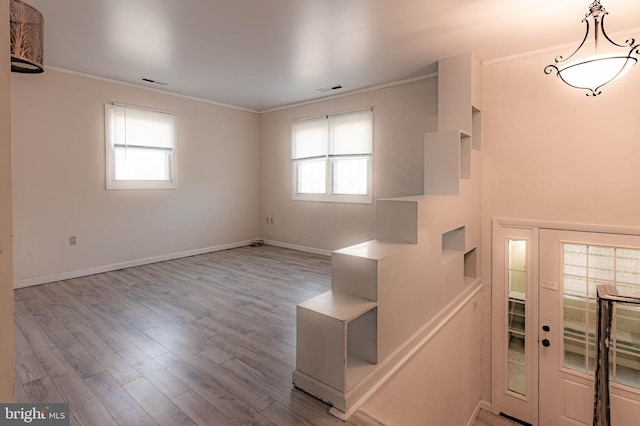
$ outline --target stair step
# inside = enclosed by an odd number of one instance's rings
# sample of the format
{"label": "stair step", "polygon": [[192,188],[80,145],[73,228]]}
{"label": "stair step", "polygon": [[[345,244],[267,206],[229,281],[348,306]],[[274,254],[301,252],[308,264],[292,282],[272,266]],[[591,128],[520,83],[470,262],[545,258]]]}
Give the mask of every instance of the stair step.
{"label": "stair step", "polygon": [[371,301],[366,299],[335,291],[330,290],[321,294],[298,305],[299,308],[306,309],[326,316],[342,322],[348,322],[362,315],[377,306],[376,302]]}
{"label": "stair step", "polygon": [[374,260],[380,260],[399,253],[411,247],[412,245],[404,243],[392,242],[377,240],[372,240],[357,244],[349,247],[334,251],[333,254],[354,256]]}
{"label": "stair step", "polygon": [[385,263],[385,259],[389,259],[393,256],[415,246],[416,245],[375,240],[372,240],[332,252],[332,290],[373,301],[378,301],[378,274]]}
{"label": "stair step", "polygon": [[377,303],[369,300],[336,291],[330,290],[302,303],[297,305],[297,339],[296,370],[293,376],[295,385],[344,411],[346,410],[345,394],[374,368],[377,361]]}

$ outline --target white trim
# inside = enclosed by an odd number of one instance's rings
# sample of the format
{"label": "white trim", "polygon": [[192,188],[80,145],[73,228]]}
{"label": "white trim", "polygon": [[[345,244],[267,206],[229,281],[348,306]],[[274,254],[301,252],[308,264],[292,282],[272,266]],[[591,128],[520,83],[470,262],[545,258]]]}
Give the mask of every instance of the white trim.
{"label": "white trim", "polygon": [[[177,152],[177,116],[171,112],[119,103],[107,103],[104,105],[105,111],[104,119],[105,129],[105,148],[106,170],[105,178],[107,190],[141,190],[145,189],[156,190],[173,190],[177,189],[177,165],[178,161]],[[164,119],[170,120],[171,126],[169,134],[171,143],[170,148],[161,148],[166,155],[165,159],[165,165],[170,179],[164,180],[116,180],[116,145],[121,148],[121,145],[116,144],[116,136],[112,131],[116,125],[117,121],[115,116],[120,109],[124,110],[122,119],[126,128],[128,122],[126,113],[127,109],[138,111],[144,111],[153,113],[157,116],[162,115]],[[158,118],[151,118],[149,122],[155,122]],[[124,143],[125,149],[127,141],[125,137]],[[131,145],[133,149],[137,146]],[[124,141],[118,141],[122,144]]]}
{"label": "white trim", "polygon": [[305,252],[327,256],[331,256],[332,250],[321,249],[312,247],[304,246],[283,242],[276,241],[272,240],[264,240],[265,245],[271,245],[284,248]]}
{"label": "white trim", "polygon": [[332,95],[301,102],[259,111],[260,114],[274,112],[298,107],[307,105],[326,101],[367,92],[410,83],[430,78],[438,77],[438,72],[431,73],[416,77],[393,82],[387,83],[346,92],[340,94]]}
{"label": "white trim", "polygon": [[571,231],[630,235],[640,235],[640,227],[613,225],[579,223],[561,222],[543,220],[525,219],[518,219],[497,217],[492,220],[500,226],[520,227]]}
{"label": "white trim", "polygon": [[[534,226],[504,225],[495,220],[492,224],[491,253],[492,288],[491,303],[491,342],[492,354],[491,359],[492,373],[491,378],[492,402],[498,411],[535,425],[538,425],[538,342],[538,306],[539,228]],[[526,282],[525,355],[525,385],[524,394],[509,390],[508,373],[507,338],[509,330],[508,318],[509,298],[507,271],[508,265],[508,254],[507,241],[512,239],[526,240]]]}
{"label": "white trim", "polygon": [[475,423],[476,418],[482,408],[486,411],[491,412],[491,405],[490,403],[486,401],[480,400],[477,405],[472,415],[469,419],[466,425],[467,426],[473,426]]}
{"label": "white trim", "polygon": [[[301,201],[358,204],[373,204],[373,162],[374,140],[373,106],[369,106],[350,110],[330,113],[294,120],[291,125],[291,199],[295,201]],[[349,159],[366,160],[366,193],[362,194],[341,193],[335,193],[334,189],[336,164],[340,161]],[[354,116],[358,123],[366,123],[367,135],[360,142],[366,142],[369,148],[346,153],[336,153],[335,131],[338,125],[336,121],[342,116],[352,120]],[[298,167],[303,164],[322,165],[325,172],[324,192],[314,193],[309,192],[303,193],[298,192],[299,175]],[[310,156],[299,153],[299,142],[298,138],[303,128],[307,130],[308,126],[323,132],[323,150],[319,150]]]}
{"label": "white trim", "polygon": [[[569,49],[572,51],[577,47],[579,41],[576,37],[576,40],[572,42],[543,48],[498,58],[493,59],[481,62],[484,65],[491,65],[526,58],[548,53],[558,52],[562,50]],[[620,38],[631,35],[636,34],[640,32],[640,27],[629,29],[608,35],[613,39]],[[549,60],[550,64],[553,60],[552,56]]]}
{"label": "white trim", "polygon": [[250,245],[251,240],[208,247],[204,248],[146,258],[115,263],[107,265],[99,266],[56,274],[22,280],[14,281],[14,289],[32,286],[70,279],[102,273],[138,266],[182,258],[218,251],[241,247]]}
{"label": "white trim", "polygon": [[166,90],[149,87],[139,84],[88,74],[67,69],[49,65],[45,65],[45,69],[57,71],[63,73],[107,82],[149,91],[194,101],[247,112],[258,114],[261,112],[259,111],[250,109],[213,101],[201,98],[186,95]]}
{"label": "white trim", "polygon": [[158,109],[145,106],[131,104],[116,102],[111,102],[110,104],[114,106],[116,106],[135,109],[153,112],[175,116],[175,113],[169,110]]}
{"label": "white trim", "polygon": [[[292,201],[299,201],[319,203],[357,204],[368,205],[374,204],[373,199],[373,194],[362,195],[346,194],[335,195],[304,193],[306,194],[300,194],[293,192],[292,195]],[[369,185],[371,185],[370,181]]]}
{"label": "white trim", "polygon": [[237,110],[258,114],[273,112],[297,107],[367,92],[410,83],[439,76],[437,72],[430,73],[416,77],[401,80],[355,90],[334,95],[327,96],[297,103],[280,106],[263,110],[256,110],[223,103],[187,95],[134,83],[84,73],[45,64],[45,69],[56,71],[63,73],[111,83],[135,88],[199,102]]}
{"label": "white trim", "polygon": [[[503,217],[494,217],[492,221],[492,236],[491,247],[492,265],[491,263],[493,288],[494,295],[499,286],[496,275],[496,242],[500,237],[501,228],[517,228],[530,229],[533,233],[533,241],[537,247],[534,252],[535,258],[534,272],[538,275],[539,261],[540,230],[550,230],[607,234],[613,234],[635,236],[640,236],[640,227],[613,225],[561,222],[545,220],[507,218]],[[492,307],[492,345],[495,345],[502,335],[500,322],[504,317],[495,306],[494,296],[491,301]],[[493,407],[497,412],[504,411],[505,406],[503,388],[499,388],[492,383],[492,399]],[[492,362],[492,382],[504,361],[500,354],[493,351]],[[535,418],[533,424],[537,424],[540,410],[539,401],[534,402],[537,407],[532,414]],[[539,373],[533,374],[533,380],[537,380]],[[534,307],[540,304],[536,299]],[[533,338],[537,339],[537,334],[533,333]],[[538,276],[533,281],[538,282]],[[537,330],[537,323],[533,326]],[[513,415],[516,413],[508,413]]]}
{"label": "white trim", "polygon": [[[364,403],[388,381],[410,362],[432,339],[450,323],[453,318],[477,296],[483,287],[482,278],[477,278],[470,287],[443,308],[426,324],[382,362],[378,366],[375,370],[345,394],[346,406],[350,407],[345,413],[333,406],[329,411],[334,416],[344,421],[348,420]],[[306,379],[315,382],[314,385],[321,386],[327,386],[308,376]]]}
{"label": "white trim", "polygon": [[[396,350],[381,364],[380,369],[375,371],[373,375],[361,382],[357,387],[365,386],[365,383],[375,382],[372,386],[368,386],[368,391],[363,395],[361,399],[352,405],[349,416],[359,409],[362,404],[368,399],[386,382],[415,357],[420,350],[425,346],[479,293],[483,286],[481,283],[481,278],[477,278],[476,283],[446,306],[432,319],[419,330],[403,345]],[[380,373],[382,369],[383,377],[377,377]]]}
{"label": "white trim", "polygon": [[386,426],[392,426],[391,424],[378,417],[364,408],[359,409],[359,414],[367,420],[368,420],[375,425]]}

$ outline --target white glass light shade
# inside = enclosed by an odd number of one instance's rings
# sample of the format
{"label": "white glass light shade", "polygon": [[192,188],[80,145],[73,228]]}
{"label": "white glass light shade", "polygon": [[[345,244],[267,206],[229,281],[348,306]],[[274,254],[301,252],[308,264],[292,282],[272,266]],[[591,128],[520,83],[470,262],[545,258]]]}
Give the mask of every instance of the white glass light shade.
{"label": "white glass light shade", "polygon": [[637,62],[637,58],[614,53],[610,54],[596,55],[572,62],[562,67],[558,70],[558,74],[564,82],[574,87],[579,88],[589,89],[595,92],[602,86],[615,80],[626,74],[633,66]]}
{"label": "white glass light shade", "polygon": [[[640,44],[636,44],[635,39],[627,39],[624,44],[619,44],[613,41],[607,34],[604,27],[604,19],[608,14],[598,0],[594,0],[589,7],[589,11],[582,21],[586,26],[586,32],[582,41],[576,50],[568,56],[557,56],[553,64],[547,65],[544,70],[545,74],[551,74],[555,72],[565,83],[575,88],[587,90],[587,96],[596,96],[601,93],[600,88],[616,80],[626,74],[637,61],[637,57],[640,53]],[[593,37],[595,53],[599,51],[598,43],[599,39],[606,42],[606,47],[604,51],[613,53],[598,54],[580,59],[574,59],[585,54],[582,50],[590,36],[589,18],[593,18]]]}

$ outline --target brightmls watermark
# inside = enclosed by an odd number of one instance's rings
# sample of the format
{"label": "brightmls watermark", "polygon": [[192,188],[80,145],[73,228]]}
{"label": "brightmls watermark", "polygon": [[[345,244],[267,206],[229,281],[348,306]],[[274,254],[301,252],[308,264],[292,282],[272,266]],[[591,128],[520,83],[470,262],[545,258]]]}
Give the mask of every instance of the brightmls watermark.
{"label": "brightmls watermark", "polygon": [[69,404],[65,403],[18,403],[4,404],[0,403],[0,426],[34,425],[35,426],[69,426]]}

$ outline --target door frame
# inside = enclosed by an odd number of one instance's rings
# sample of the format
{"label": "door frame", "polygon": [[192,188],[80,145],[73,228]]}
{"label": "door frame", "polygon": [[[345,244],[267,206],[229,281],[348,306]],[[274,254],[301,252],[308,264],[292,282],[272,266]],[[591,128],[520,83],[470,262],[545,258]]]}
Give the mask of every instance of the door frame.
{"label": "door frame", "polygon": [[[538,426],[539,403],[538,399],[539,379],[538,375],[539,353],[538,295],[539,285],[538,281],[539,271],[539,237],[541,229],[582,232],[631,235],[640,236],[640,227],[587,224],[522,219],[504,218],[497,217],[492,219],[490,264],[491,270],[491,323],[492,327],[491,346],[491,360],[492,372],[491,377],[492,401],[491,408],[493,413],[498,414],[502,412],[506,414],[515,416],[520,415],[534,426]],[[504,339],[507,327],[505,305],[506,283],[504,277],[504,249],[502,245],[505,236],[504,229],[517,228],[529,230],[532,236],[533,263],[530,267],[535,273],[531,283],[533,300],[527,302],[533,308],[528,310],[527,319],[531,316],[535,316],[535,322],[529,329],[528,340],[535,343],[536,349],[530,352],[531,360],[535,364],[535,368],[529,371],[531,384],[535,390],[535,395],[530,395],[527,401],[506,390]],[[513,415],[508,411],[514,407],[517,412]]]}
{"label": "door frame", "polygon": [[[497,414],[502,413],[534,425],[538,424],[538,355],[536,330],[538,326],[537,312],[538,254],[538,228],[527,226],[499,223],[494,220],[492,235],[492,371],[492,411]],[[526,378],[525,383],[525,396],[508,390],[507,354],[508,312],[508,286],[506,273],[506,241],[510,239],[527,241],[526,260],[525,335]]]}

